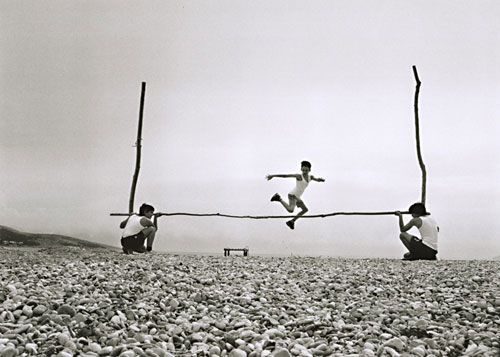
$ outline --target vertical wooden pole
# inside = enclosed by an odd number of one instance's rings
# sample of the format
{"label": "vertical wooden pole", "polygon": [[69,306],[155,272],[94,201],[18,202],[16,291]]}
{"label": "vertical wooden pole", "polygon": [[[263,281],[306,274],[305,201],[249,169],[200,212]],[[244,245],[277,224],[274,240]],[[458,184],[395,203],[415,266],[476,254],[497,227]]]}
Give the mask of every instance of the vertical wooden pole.
{"label": "vertical wooden pole", "polygon": [[135,192],[139,174],[140,169],[141,157],[141,151],[142,129],[143,117],[144,103],[146,87],[146,82],[142,82],[142,85],[140,103],[139,118],[137,139],[136,144],[136,162],[131,189],[129,203],[129,213],[133,214],[134,210],[134,204]]}
{"label": "vertical wooden pole", "polygon": [[415,65],[412,67],[416,83],[414,102],[415,126],[416,134],[416,145],[418,161],[422,172],[422,184],[421,199],[421,203],[425,204],[426,198],[426,187],[427,175],[426,168],[423,161],[421,151],[420,140],[419,125],[419,121],[418,102],[421,82],[418,75],[417,70]]}

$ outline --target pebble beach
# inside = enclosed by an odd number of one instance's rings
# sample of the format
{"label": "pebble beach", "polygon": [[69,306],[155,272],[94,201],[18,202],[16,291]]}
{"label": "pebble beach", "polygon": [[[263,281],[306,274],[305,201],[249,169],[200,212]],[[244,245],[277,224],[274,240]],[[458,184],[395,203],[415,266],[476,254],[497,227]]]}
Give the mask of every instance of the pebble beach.
{"label": "pebble beach", "polygon": [[457,261],[411,262],[387,259],[347,259],[316,257],[199,256],[156,253],[126,255],[113,250],[64,247],[35,249],[0,248],[0,357],[23,356],[162,356],[220,356],[241,357],[264,356],[419,356],[500,356],[500,261]]}

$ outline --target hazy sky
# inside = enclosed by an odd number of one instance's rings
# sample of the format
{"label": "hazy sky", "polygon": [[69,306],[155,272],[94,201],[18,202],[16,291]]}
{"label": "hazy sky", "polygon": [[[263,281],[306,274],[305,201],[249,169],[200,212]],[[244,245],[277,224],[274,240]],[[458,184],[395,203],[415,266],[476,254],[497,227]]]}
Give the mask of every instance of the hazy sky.
{"label": "hazy sky", "polygon": [[[136,207],[146,201],[162,212],[195,212],[264,215],[286,214],[281,205],[268,201],[276,191],[285,196],[295,183],[292,179],[264,180],[266,173],[298,173],[301,159],[313,162],[313,174],[326,178],[326,183],[311,183],[303,198],[313,214],[338,211],[369,211],[404,210],[420,198],[420,173],[415,150],[413,104],[415,85],[411,66],[416,64],[421,79],[420,112],[422,153],[428,171],[427,206],[441,225],[440,258],[489,258],[500,254],[500,139],[500,1],[352,1],[36,1],[0,1],[0,169],[0,223],[23,231],[65,234],[119,246],[119,218],[108,216],[112,212],[126,212],[135,162],[135,148],[141,81],[148,82],[144,117],[142,165],[136,195]],[[221,218],[161,217],[155,250],[222,253],[222,247],[250,247],[250,253],[291,254],[399,258],[403,253],[396,216],[342,217],[298,220],[295,231],[290,231],[283,220],[236,220]]]}

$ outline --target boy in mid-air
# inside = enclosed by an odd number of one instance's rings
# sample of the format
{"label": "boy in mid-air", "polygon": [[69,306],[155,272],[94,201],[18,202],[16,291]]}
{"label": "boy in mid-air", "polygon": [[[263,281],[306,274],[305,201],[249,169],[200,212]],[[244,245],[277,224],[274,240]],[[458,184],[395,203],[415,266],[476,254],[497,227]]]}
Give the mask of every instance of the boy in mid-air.
{"label": "boy in mid-air", "polygon": [[288,195],[288,203],[282,199],[278,193],[274,194],[270,201],[279,201],[288,212],[292,213],[297,205],[301,210],[295,217],[286,223],[289,228],[293,230],[295,221],[306,213],[308,209],[302,200],[301,197],[311,180],[319,182],[323,182],[326,180],[322,178],[317,178],[309,174],[311,170],[311,163],[307,161],[302,161],[301,166],[301,174],[279,174],[267,175],[267,180],[270,180],[275,177],[284,178],[296,178],[296,186]]}

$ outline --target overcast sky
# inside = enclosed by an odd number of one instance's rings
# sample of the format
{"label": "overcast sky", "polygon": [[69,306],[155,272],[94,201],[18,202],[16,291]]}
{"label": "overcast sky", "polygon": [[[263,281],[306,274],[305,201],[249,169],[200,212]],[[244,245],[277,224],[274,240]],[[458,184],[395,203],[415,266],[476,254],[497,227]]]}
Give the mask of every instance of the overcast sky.
{"label": "overcast sky", "polygon": [[[264,180],[267,173],[299,173],[301,159],[312,161],[314,175],[326,178],[326,183],[311,183],[303,197],[312,214],[340,211],[401,211],[420,199],[421,172],[416,157],[413,106],[415,83],[411,65],[416,65],[421,79],[420,112],[422,154],[428,171],[427,206],[440,225],[440,258],[489,258],[500,255],[500,139],[500,3],[496,1],[352,1],[35,1],[0,1],[0,181],[0,224],[24,231],[63,234],[119,246],[119,218],[109,216],[110,212],[127,212],[134,165],[141,81],[147,82],[143,135],[143,154],[135,207],[146,201],[162,212],[175,212],[285,215],[282,205],[268,201],[276,191],[284,196],[295,186],[293,179]],[[161,217],[155,250],[221,253],[224,247],[249,247],[251,253],[399,258],[405,251],[398,238],[399,231],[396,216],[340,217],[299,220],[293,232],[280,220],[236,220],[221,218]]]}

